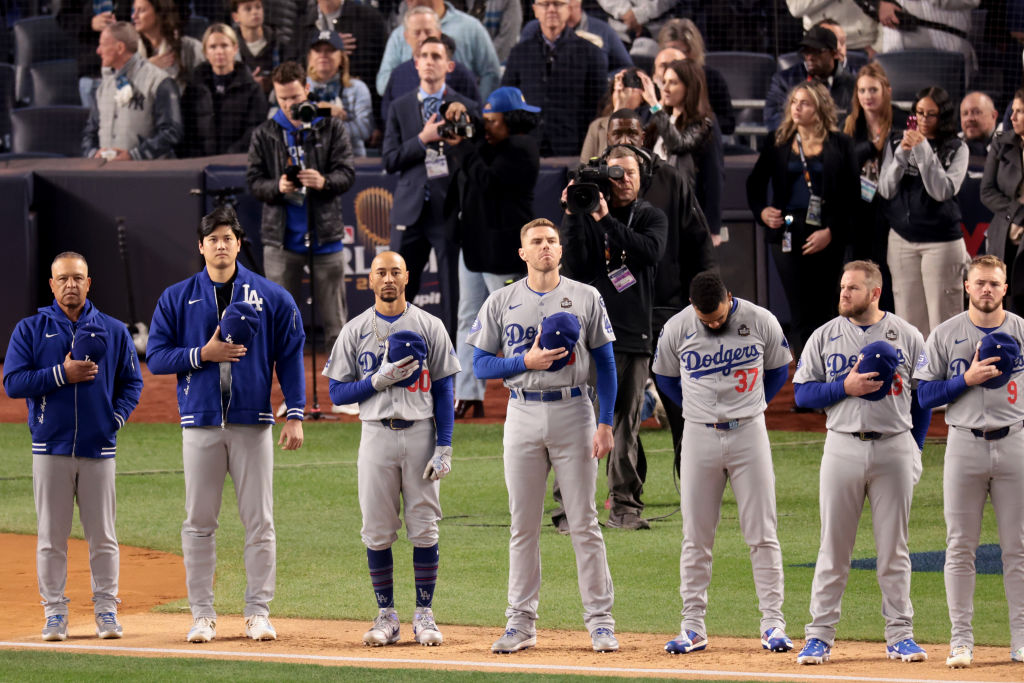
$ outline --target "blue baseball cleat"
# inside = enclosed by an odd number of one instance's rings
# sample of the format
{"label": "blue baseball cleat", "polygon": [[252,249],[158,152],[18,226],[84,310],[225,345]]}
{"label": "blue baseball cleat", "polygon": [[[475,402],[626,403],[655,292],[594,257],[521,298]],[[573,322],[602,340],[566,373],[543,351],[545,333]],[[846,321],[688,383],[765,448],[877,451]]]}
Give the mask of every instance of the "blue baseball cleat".
{"label": "blue baseball cleat", "polygon": [[892,645],[887,646],[886,651],[889,659],[900,659],[904,662],[926,661],[927,657],[926,651],[922,648],[911,638],[907,638]]}
{"label": "blue baseball cleat", "polygon": [[762,635],[761,642],[763,649],[769,650],[773,652],[787,652],[793,649],[794,646],[792,641],[781,628],[775,627],[766,631]]}
{"label": "blue baseball cleat", "polygon": [[671,654],[686,654],[691,652],[705,650],[708,644],[706,636],[697,633],[691,630],[687,630],[666,644],[664,649]]}
{"label": "blue baseball cleat", "polygon": [[821,664],[830,660],[830,655],[831,647],[822,640],[815,638],[810,638],[798,655],[797,662],[802,665],[808,665]]}

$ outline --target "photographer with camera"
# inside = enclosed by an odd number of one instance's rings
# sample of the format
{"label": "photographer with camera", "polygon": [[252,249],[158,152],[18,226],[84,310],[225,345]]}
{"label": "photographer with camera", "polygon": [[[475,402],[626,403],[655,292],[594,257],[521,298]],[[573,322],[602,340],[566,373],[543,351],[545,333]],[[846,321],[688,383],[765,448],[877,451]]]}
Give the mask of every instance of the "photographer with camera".
{"label": "photographer with camera", "polygon": [[613,147],[605,159],[594,160],[570,174],[571,180],[561,195],[565,212],[561,230],[566,276],[596,287],[603,297],[616,338],[614,348],[618,386],[614,415],[614,447],[608,462],[608,484],[612,505],[606,525],[613,528],[632,529],[650,528],[641,515],[643,505],[640,499],[647,468],[637,460],[637,441],[645,384],[653,348],[652,321],[656,271],[665,249],[667,238],[667,220],[664,211],[637,197],[641,187],[641,159],[629,147]]}
{"label": "photographer with camera", "polygon": [[271,78],[279,110],[254,130],[248,156],[247,181],[251,194],[264,203],[261,232],[265,272],[268,279],[286,288],[296,301],[306,300],[300,293],[303,270],[313,250],[313,284],[319,319],[324,327],[326,348],[331,348],[347,318],[344,284],[343,222],[341,196],[352,186],[355,176],[352,147],[344,122],[308,101],[309,88],[305,70],[296,62],[285,62],[273,70]]}
{"label": "photographer with camera", "polygon": [[455,335],[459,295],[458,284],[458,246],[452,236],[451,226],[444,216],[445,201],[451,178],[448,156],[453,143],[461,137],[472,137],[475,131],[470,119],[478,114],[476,104],[446,85],[446,77],[455,67],[444,41],[431,36],[423,39],[413,58],[419,78],[419,88],[396,99],[389,109],[382,151],[382,159],[386,172],[399,175],[390,216],[391,226],[390,248],[405,259],[410,274],[405,296],[413,302],[419,290],[422,273],[432,248],[436,255],[441,301],[439,316],[451,336]]}

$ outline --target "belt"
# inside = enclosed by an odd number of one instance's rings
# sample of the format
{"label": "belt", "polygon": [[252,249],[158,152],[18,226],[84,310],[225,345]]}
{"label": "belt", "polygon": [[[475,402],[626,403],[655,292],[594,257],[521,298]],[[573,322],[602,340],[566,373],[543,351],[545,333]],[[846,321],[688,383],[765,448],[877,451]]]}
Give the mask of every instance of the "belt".
{"label": "belt", "polygon": [[716,430],[725,431],[734,430],[740,426],[741,420],[732,420],[732,421],[716,423],[706,423],[705,426]]}
{"label": "belt", "polygon": [[[514,399],[521,398],[526,401],[552,402],[563,400],[563,394],[562,390],[539,391],[519,390],[510,388],[510,397]],[[573,387],[569,392],[569,397],[578,397],[582,395],[582,391],[580,387]]]}
{"label": "belt", "polygon": [[982,438],[987,441],[1000,440],[1008,435],[1011,427],[1007,426],[1000,429],[986,431],[978,429],[970,429],[970,431],[975,437]]}
{"label": "belt", "polygon": [[861,432],[854,432],[849,434],[863,441],[869,441],[878,440],[886,437],[887,435],[878,432],[868,431]]}
{"label": "belt", "polygon": [[409,428],[414,425],[415,421],[411,420],[406,420],[394,418],[385,418],[380,420],[382,425],[392,430],[401,430]]}

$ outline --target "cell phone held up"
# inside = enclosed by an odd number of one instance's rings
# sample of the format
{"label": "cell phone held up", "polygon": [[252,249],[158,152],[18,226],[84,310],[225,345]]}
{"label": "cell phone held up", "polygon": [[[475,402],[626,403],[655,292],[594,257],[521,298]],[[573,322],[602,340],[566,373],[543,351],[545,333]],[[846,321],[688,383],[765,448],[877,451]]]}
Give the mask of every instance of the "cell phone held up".
{"label": "cell phone held up", "polygon": [[918,130],[918,122],[916,114],[911,114],[907,120],[907,130]]}

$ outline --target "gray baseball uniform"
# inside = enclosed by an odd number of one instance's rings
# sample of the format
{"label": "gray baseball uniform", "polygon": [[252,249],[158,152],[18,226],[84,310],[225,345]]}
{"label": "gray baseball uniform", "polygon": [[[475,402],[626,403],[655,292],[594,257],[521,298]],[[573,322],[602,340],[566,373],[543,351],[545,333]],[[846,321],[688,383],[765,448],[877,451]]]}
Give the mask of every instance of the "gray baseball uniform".
{"label": "gray baseball uniform", "polygon": [[[998,526],[1003,565],[1004,588],[1008,603],[1012,651],[1024,647],[1024,534],[1020,533],[1024,525],[1024,460],[1021,456],[1024,451],[1024,403],[1019,395],[1024,364],[1019,357],[1009,383],[998,389],[988,389],[979,385],[968,388],[946,407],[945,418],[949,427],[943,473],[944,513],[947,529],[947,546],[944,576],[951,630],[951,646],[974,646],[972,623],[975,580],[975,553],[979,543],[985,499],[990,495]],[[964,374],[970,366],[976,347],[986,333],[973,324],[966,311],[944,322],[934,329],[927,342],[928,365],[915,373],[915,378],[922,381],[946,380]],[[1006,311],[1004,322],[996,330],[1012,335],[1020,344],[1024,339],[1024,319]]]}
{"label": "gray baseball uniform", "polygon": [[527,633],[535,633],[541,578],[539,539],[548,471],[553,468],[560,485],[577,563],[578,580],[584,611],[584,621],[590,633],[600,627],[614,628],[612,609],[614,592],[595,504],[598,461],[592,457],[592,441],[597,426],[587,384],[591,360],[589,350],[614,341],[614,334],[597,289],[562,276],[556,288],[542,295],[529,289],[525,278],[491,294],[480,311],[467,340],[469,344],[484,351],[509,357],[527,353],[544,318],[562,310],[576,315],[581,325],[580,336],[568,365],[554,372],[529,370],[505,379],[504,384],[511,390],[503,438],[505,474],[511,518],[507,625]]}
{"label": "gray baseball uniform", "polygon": [[812,586],[810,609],[812,620],[805,628],[805,636],[833,645],[859,522],[865,498],[870,499],[877,554],[877,577],[881,590],[886,642],[891,645],[913,636],[913,610],[910,598],[911,566],[908,548],[908,523],[914,488],[922,473],[920,455],[911,433],[911,394],[913,369],[926,363],[923,337],[916,328],[889,312],[878,322],[864,329],[841,315],[815,330],[805,346],[793,380],[794,384],[839,382],[852,369],[862,348],[873,341],[885,341],[896,347],[898,363],[889,394],[876,402],[848,396],[826,407],[828,429],[820,469],[819,496],[821,529],[820,544]]}
{"label": "gray baseball uniform", "polygon": [[681,501],[683,536],[680,564],[682,608],[682,630],[706,634],[707,589],[711,578],[712,552],[726,480],[730,480],[737,502],[741,529],[750,552],[761,617],[761,633],[776,627],[785,628],[783,613],[784,586],[781,550],[777,537],[777,520],[771,450],[763,415],[766,405],[763,383],[764,371],[786,366],[793,358],[779,322],[769,311],[737,297],[725,330],[711,331],[700,321],[692,305],[672,317],[666,324],[659,339],[653,369],[659,375],[681,378],[685,424],[681,446]]}
{"label": "gray baseball uniform", "polygon": [[[392,386],[360,402],[361,436],[357,463],[359,500],[363,521],[361,533],[364,544],[374,550],[391,547],[402,524],[399,515],[399,494],[404,502],[404,516],[409,540],[414,546],[425,547],[438,543],[438,522],[441,518],[438,481],[425,480],[422,475],[436,444],[433,397],[430,392],[431,383],[459,372],[461,367],[445,328],[439,319],[409,303],[405,313],[391,324],[377,315],[373,306],[344,325],[323,372],[329,378],[344,382],[359,381],[373,374],[380,366],[387,337],[400,330],[416,332],[427,342],[428,355],[418,381],[410,387]],[[412,422],[408,426],[396,429],[394,420]]]}

